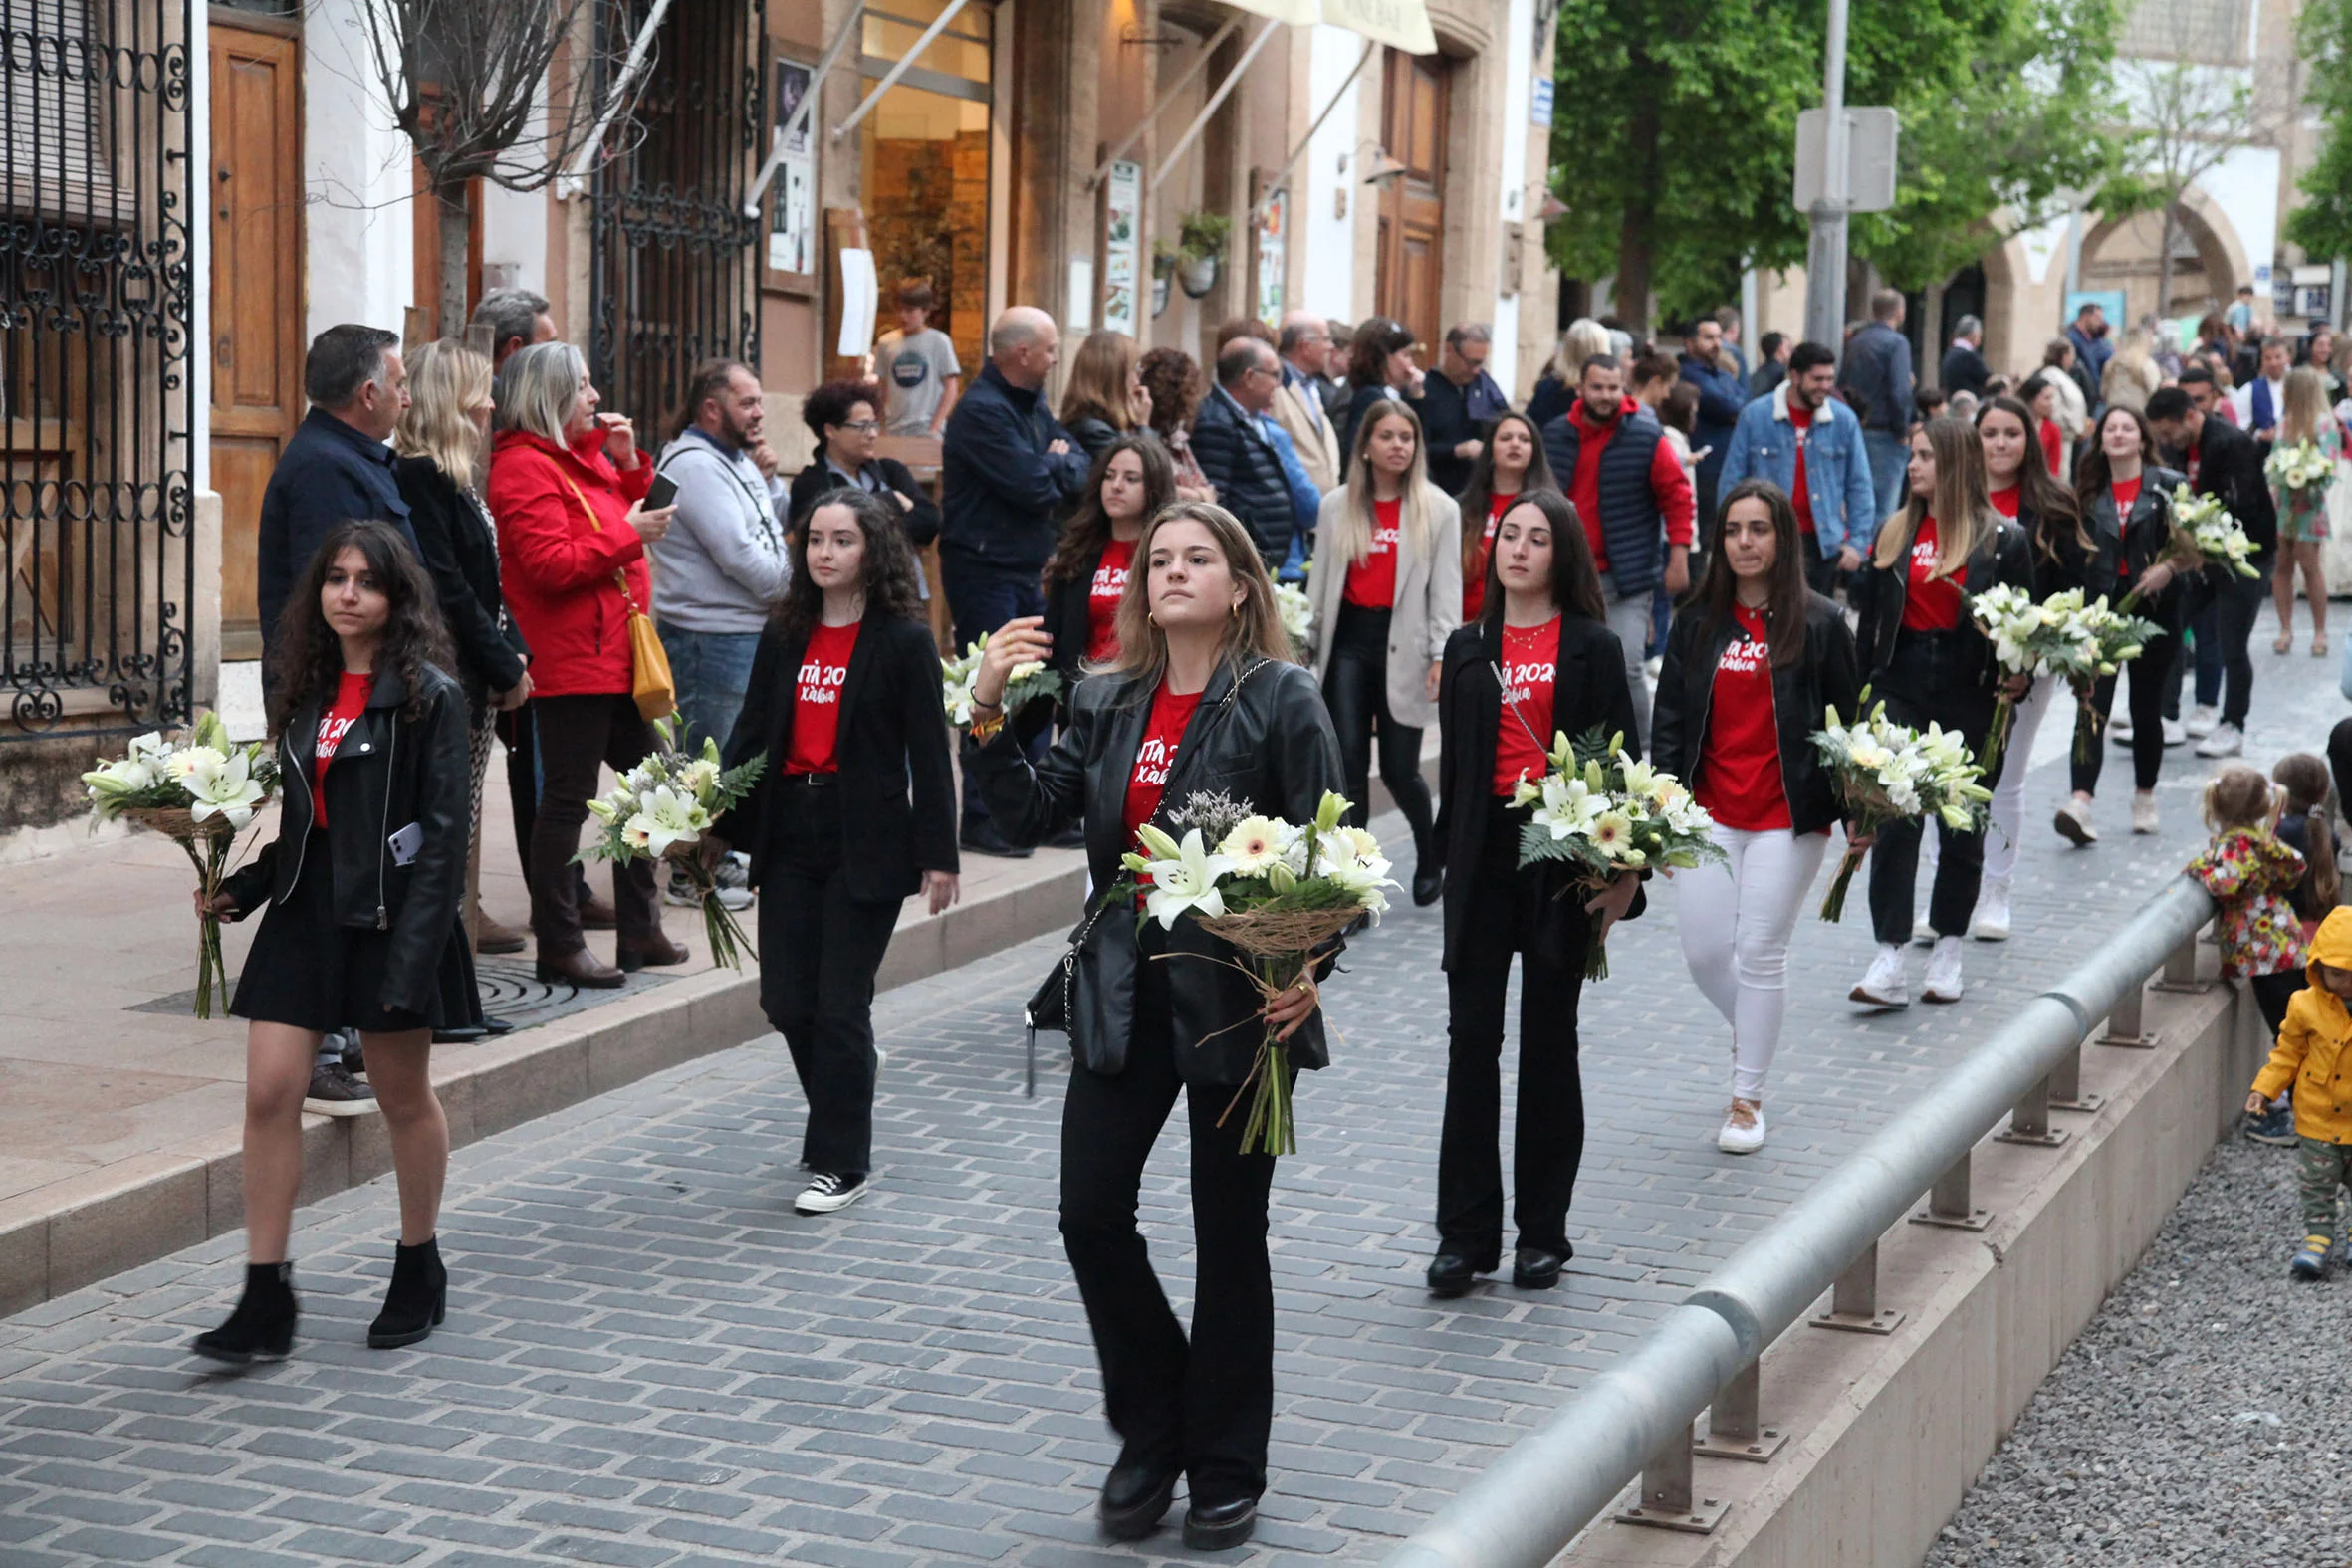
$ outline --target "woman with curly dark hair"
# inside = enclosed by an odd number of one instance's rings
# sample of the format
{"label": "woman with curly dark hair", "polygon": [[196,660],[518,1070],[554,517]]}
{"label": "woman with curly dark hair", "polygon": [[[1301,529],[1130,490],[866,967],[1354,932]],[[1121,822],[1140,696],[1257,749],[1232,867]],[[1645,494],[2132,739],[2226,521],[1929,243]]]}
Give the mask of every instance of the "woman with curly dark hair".
{"label": "woman with curly dark hair", "polygon": [[1149,431],[1120,435],[1097,457],[1078,507],[1042,574],[1047,597],[1046,625],[1053,638],[1052,665],[1063,676],[1065,688],[1073,689],[1083,666],[1116,662],[1120,649],[1115,618],[1145,522],[1176,499],[1174,472],[1165,448]]}
{"label": "woman with curly dark hair", "polygon": [[788,525],[797,525],[823,495],[840,488],[859,488],[891,503],[900,524],[917,549],[935,541],[941,525],[940,508],[900,460],[879,455],[881,392],[870,382],[835,380],[821,384],[804,401],[803,418],[817,441],[817,454],[790,485],[786,514]]}
{"label": "woman with curly dark hair", "polygon": [[292,1215],[303,1172],[303,1103],[323,1034],[357,1029],[390,1145],[399,1194],[400,1236],[385,1304],[367,1332],[372,1349],[421,1341],[444,1315],[447,1276],[436,1247],[437,1215],[447,1166],[448,1129],[426,1072],[432,1031],[466,963],[458,917],[470,840],[469,718],[428,579],[402,537],[384,522],[344,523],[328,535],[288,601],[275,642],[269,720],[284,791],[278,836],[215,894],[212,912],[231,921],[267,906],[229,1010],[249,1020],[243,1177],[249,1260],[244,1294],[228,1322],[196,1339],[196,1354],[237,1365],[289,1355],[298,1313],[288,1254]]}
{"label": "woman with curly dark hair", "polygon": [[1347,381],[1351,395],[1340,430],[1342,455],[1353,452],[1357,430],[1366,411],[1381,401],[1392,399],[1406,401],[1418,417],[1427,375],[1413,357],[1417,341],[1411,330],[1393,319],[1373,317],[1358,326],[1352,342]]}
{"label": "woman with curly dark hair", "polygon": [[754,791],[717,824],[714,836],[748,850],[751,886],[763,888],[758,927],[762,1010],[787,1040],[809,1106],[802,1163],[812,1177],[794,1206],[802,1214],[829,1213],[856,1201],[868,1187],[876,1062],[871,1017],[874,979],[905,897],[921,890],[935,916],[959,898],[956,806],[937,651],[923,617],[913,557],[886,501],[846,488],[823,496],[791,536],[791,584],[760,640],[745,704],[724,755],[730,769],[764,753],[768,764]]}
{"label": "woman with curly dark hair", "polygon": [[1139,381],[1150,399],[1149,428],[1165,443],[1172,463],[1178,500],[1215,502],[1216,487],[1208,480],[1190,450],[1190,432],[1196,410],[1206,391],[1206,379],[1194,358],[1177,348],[1161,347],[1146,352],[1138,366]]}

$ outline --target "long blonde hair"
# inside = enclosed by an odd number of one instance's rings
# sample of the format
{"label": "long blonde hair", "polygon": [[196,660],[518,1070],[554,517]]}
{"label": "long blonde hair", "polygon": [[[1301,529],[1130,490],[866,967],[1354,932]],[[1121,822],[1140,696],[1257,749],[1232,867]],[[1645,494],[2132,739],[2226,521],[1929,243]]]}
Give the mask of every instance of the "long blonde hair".
{"label": "long blonde hair", "polygon": [[2316,440],[2329,418],[2325,381],[2317,369],[2308,364],[2289,370],[2283,385],[2283,408],[2279,417],[2278,440],[2287,444]]}
{"label": "long blonde hair", "polygon": [[1246,590],[1242,602],[1227,620],[1220,660],[1253,654],[1285,661],[1294,660],[1294,648],[1275,601],[1274,586],[1253,538],[1232,513],[1213,503],[1181,500],[1162,508],[1144,524],[1114,619],[1119,652],[1111,672],[1134,678],[1137,701],[1148,701],[1168,666],[1166,635],[1151,618],[1149,597],[1150,558],[1156,533],[1164,526],[1189,520],[1206,528],[1225,559],[1230,575]]}
{"label": "long blonde hair", "polygon": [[1087,335],[1072,357],[1068,379],[1058,414],[1064,425],[1089,414],[1122,433],[1134,428],[1131,388],[1136,378],[1138,348],[1133,336],[1102,329]]}
{"label": "long blonde hair", "polygon": [[1411,424],[1415,437],[1413,462],[1400,480],[1400,557],[1408,546],[1413,553],[1427,553],[1433,532],[1428,497],[1435,489],[1426,474],[1426,442],[1419,418],[1407,404],[1393,397],[1371,404],[1359,419],[1350,454],[1350,483],[1342,489],[1348,499],[1330,528],[1331,569],[1343,572],[1367,558],[1376,524],[1373,477],[1366,457],[1375,428],[1384,420],[1401,418]]}
{"label": "long blonde hair", "polygon": [[1932,576],[1941,579],[1959,574],[1982,540],[1999,529],[1999,520],[1990,504],[1982,444],[1973,422],[1944,415],[1928,421],[1921,432],[1929,442],[1937,469],[1931,497],[1908,496],[1904,505],[1886,520],[1873,547],[1873,562],[1881,569],[1892,569],[1906,557],[1921,520],[1932,515],[1938,522],[1938,557]]}
{"label": "long blonde hair", "polygon": [[407,363],[411,404],[401,415],[392,440],[396,454],[428,458],[460,491],[471,490],[485,469],[483,440],[468,410],[492,397],[493,375],[490,359],[459,340],[444,338],[421,345]]}
{"label": "long blonde hair", "polygon": [[1584,361],[1592,356],[1612,353],[1609,331],[1592,318],[1586,317],[1573,321],[1562,335],[1549,368],[1556,378],[1572,388],[1578,381]]}

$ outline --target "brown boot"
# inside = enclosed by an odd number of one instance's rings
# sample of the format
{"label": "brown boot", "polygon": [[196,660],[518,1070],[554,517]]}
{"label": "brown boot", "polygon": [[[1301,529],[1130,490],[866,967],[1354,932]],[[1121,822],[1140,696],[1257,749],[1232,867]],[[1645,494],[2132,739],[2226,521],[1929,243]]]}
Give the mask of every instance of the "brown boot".
{"label": "brown boot", "polygon": [[552,956],[542,953],[536,961],[536,976],[541,982],[553,984],[561,983],[588,989],[617,989],[626,983],[621,971],[606,965],[585,948],[570,953]]}
{"label": "brown boot", "polygon": [[614,904],[607,898],[599,895],[589,894],[579,901],[578,908],[581,927],[586,930],[611,930],[617,927],[617,915]]}
{"label": "brown boot", "polygon": [[483,912],[477,915],[476,953],[486,955],[505,955],[523,952],[526,944],[523,934],[502,924]]}
{"label": "brown boot", "polygon": [[688,948],[667,938],[665,934],[657,931],[649,938],[634,942],[622,941],[616,947],[616,960],[621,971],[633,972],[648,966],[668,966],[686,963],[691,956]]}

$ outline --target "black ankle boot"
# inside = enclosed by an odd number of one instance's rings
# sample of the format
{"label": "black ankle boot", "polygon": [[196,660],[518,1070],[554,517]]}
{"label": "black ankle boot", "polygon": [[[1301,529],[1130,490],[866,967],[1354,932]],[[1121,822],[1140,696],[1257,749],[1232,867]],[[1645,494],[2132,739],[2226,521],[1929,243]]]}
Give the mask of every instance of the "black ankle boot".
{"label": "black ankle boot", "polygon": [[192,1347],[195,1354],[232,1365],[285,1359],[291,1352],[299,1305],[291,1286],[291,1262],[247,1265],[245,1290],[235,1310],[222,1326],[198,1336]]}
{"label": "black ankle boot", "polygon": [[439,1255],[436,1237],[414,1246],[396,1245],[392,1275],[382,1309],[370,1325],[367,1340],[368,1348],[395,1348],[415,1344],[425,1339],[445,1319],[447,1272]]}

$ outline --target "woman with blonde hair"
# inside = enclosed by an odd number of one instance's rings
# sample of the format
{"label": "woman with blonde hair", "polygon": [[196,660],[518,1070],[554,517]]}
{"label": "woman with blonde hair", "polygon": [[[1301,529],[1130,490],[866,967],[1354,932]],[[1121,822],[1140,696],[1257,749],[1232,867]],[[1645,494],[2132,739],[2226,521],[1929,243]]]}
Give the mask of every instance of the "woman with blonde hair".
{"label": "woman with blonde hair", "polygon": [[1060,421],[1092,460],[1098,458],[1120,436],[1148,425],[1153,399],[1138,375],[1138,349],[1134,337],[1106,330],[1089,333],[1073,355],[1059,412]]}
{"label": "woman with blonde hair", "polygon": [[1366,821],[1372,736],[1377,728],[1381,777],[1413,830],[1417,861],[1411,890],[1417,905],[1434,903],[1442,890],[1442,858],[1435,839],[1433,803],[1420,764],[1423,729],[1436,722],[1443,654],[1462,613],[1460,507],[1427,479],[1420,420],[1408,405],[1384,398],[1366,408],[1351,444],[1350,482],[1325,497],[1319,510],[1308,589],[1313,607],[1314,667],[1337,732],[1354,825]]}
{"label": "woman with blonde hair", "polygon": [[2121,406],[2143,413],[2148,397],[2163,384],[2163,374],[2153,355],[2153,340],[2146,329],[2135,327],[2125,333],[2119,345],[2102,372],[2101,383],[2102,401],[2109,406]]}
{"label": "woman with blonde hair", "polygon": [[[1911,433],[1907,502],[1883,523],[1852,596],[1859,612],[1857,646],[1864,680],[1895,722],[1922,730],[1933,722],[1980,748],[2003,682],[1990,643],[1967,608],[1967,599],[1999,584],[2032,589],[2031,554],[2025,531],[2001,516],[1990,500],[1984,451],[1975,425],[1957,418],[1937,417]],[[1914,818],[1880,828],[1871,854],[1869,903],[1879,953],[1849,999],[1873,1007],[1906,1006],[1905,947],[1912,934],[1917,867],[1924,824]],[[1940,854],[1932,889],[1929,919],[1936,936],[1922,992],[1926,1001],[1952,1004],[1962,996],[1962,946],[1982,888],[1983,830],[1956,832],[1939,823]]]}
{"label": "woman with blonde hair", "polygon": [[2306,364],[2289,371],[2284,382],[2283,408],[2275,441],[2280,447],[2310,441],[2329,459],[2326,475],[2315,483],[2292,491],[2271,480],[2270,488],[2278,519],[2278,552],[2272,581],[2280,628],[2272,650],[2283,654],[2291,649],[2296,572],[2300,570],[2312,621],[2311,655],[2325,657],[2329,646],[2326,631],[2327,590],[2321,556],[2322,543],[2329,538],[2328,502],[2345,444],[2328,404],[2325,376]]}
{"label": "woman with blonde hair", "polygon": [[[1190,1479],[1185,1545],[1218,1550],[1249,1540],[1265,1486],[1274,1393],[1275,1314],[1267,1236],[1274,1156],[1243,1148],[1242,1118],[1224,1112],[1250,1071],[1266,1022],[1280,1031],[1299,1068],[1328,1064],[1317,987],[1328,962],[1268,1004],[1227,945],[1187,919],[1166,930],[1115,898],[1120,860],[1146,822],[1179,831],[1196,792],[1216,790],[1242,810],[1303,823],[1341,780],[1335,736],[1310,676],[1292,660],[1270,579],[1251,536],[1231,514],[1212,504],[1177,502],[1145,523],[1117,614],[1117,661],[1075,687],[1068,723],[1043,762],[1033,765],[997,706],[1013,667],[1053,653],[1041,617],[1015,618],[993,635],[974,683],[976,765],[993,819],[1013,842],[1033,845],[1073,824],[1082,828],[1095,896],[1060,989],[1073,1055],[1061,1132],[1060,1231],[1098,1352],[1107,1417],[1123,1446],[1099,1492],[1099,1525],[1114,1540],[1147,1537],[1169,1507],[1178,1477]],[[1198,1255],[1191,1336],[1174,1316],[1136,1226],[1142,1171],[1180,1092],[1189,1106],[1191,1199]]]}
{"label": "woman with blonde hair", "polygon": [[1592,318],[1582,317],[1571,323],[1561,336],[1554,354],[1537,382],[1525,412],[1538,431],[1552,419],[1564,415],[1573,401],[1583,363],[1592,356],[1612,353],[1609,331]]}

